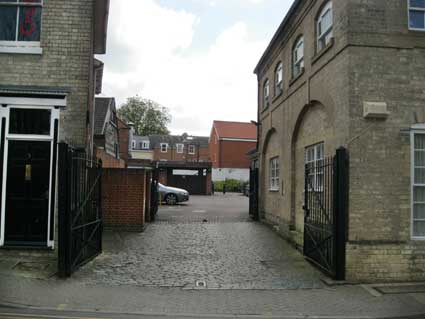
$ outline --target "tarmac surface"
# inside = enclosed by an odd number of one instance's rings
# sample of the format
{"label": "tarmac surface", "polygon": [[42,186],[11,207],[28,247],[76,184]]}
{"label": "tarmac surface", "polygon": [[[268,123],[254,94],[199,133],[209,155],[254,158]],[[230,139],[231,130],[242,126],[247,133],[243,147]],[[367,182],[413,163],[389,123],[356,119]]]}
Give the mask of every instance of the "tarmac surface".
{"label": "tarmac surface", "polygon": [[425,296],[422,285],[412,286],[403,294],[396,284],[387,289],[364,285],[328,285],[324,276],[304,260],[303,256],[289,245],[269,228],[260,223],[252,222],[247,216],[247,198],[240,195],[227,194],[210,197],[192,197],[189,203],[173,207],[163,206],[159,210],[157,222],[148,225],[144,233],[119,233],[109,232],[105,234],[104,253],[66,280],[40,273],[0,270],[0,305],[13,309],[0,308],[0,318],[23,318],[26,314],[37,313],[33,318],[228,318],[408,318],[425,318]]}

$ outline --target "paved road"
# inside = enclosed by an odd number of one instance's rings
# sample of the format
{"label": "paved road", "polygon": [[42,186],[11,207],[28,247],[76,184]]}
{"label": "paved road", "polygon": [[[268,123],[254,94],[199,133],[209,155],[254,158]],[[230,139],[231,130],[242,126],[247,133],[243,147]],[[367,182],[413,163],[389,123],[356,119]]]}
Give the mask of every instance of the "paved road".
{"label": "paved road", "polygon": [[[210,198],[193,197],[189,204],[171,208],[163,206],[158,214],[159,221],[148,226],[145,232],[140,234],[118,233],[107,233],[105,239],[105,253],[84,267],[70,279],[64,281],[54,277],[42,280],[20,276],[16,273],[0,273],[0,304],[17,307],[9,310],[13,314],[4,314],[7,310],[0,308],[0,318],[212,318],[339,318],[404,318],[408,315],[421,315],[413,318],[425,318],[425,293],[374,295],[361,286],[348,286],[325,287],[319,279],[322,275],[304,261],[301,255],[264,225],[249,221],[246,216],[247,198],[231,195]],[[196,280],[204,281],[207,287],[196,287]],[[48,310],[20,309],[29,306],[43,308]]]}
{"label": "paved road", "polygon": [[236,193],[227,193],[226,195],[218,194],[211,196],[191,196],[190,200],[191,201],[174,206],[161,206],[157,216],[157,222],[176,223],[194,223],[206,220],[211,223],[244,222],[249,222],[251,221],[248,214],[248,198]]}
{"label": "paved road", "polygon": [[75,274],[74,279],[95,284],[128,285],[166,287],[229,289],[283,289],[320,288],[324,286],[320,279],[322,275],[308,263],[304,259],[298,252],[263,224],[250,221],[247,212],[247,198],[240,195],[231,195],[224,196],[204,197],[192,197],[189,203],[173,207],[163,206],[158,213],[158,221],[149,225],[144,233],[108,233],[104,254]]}

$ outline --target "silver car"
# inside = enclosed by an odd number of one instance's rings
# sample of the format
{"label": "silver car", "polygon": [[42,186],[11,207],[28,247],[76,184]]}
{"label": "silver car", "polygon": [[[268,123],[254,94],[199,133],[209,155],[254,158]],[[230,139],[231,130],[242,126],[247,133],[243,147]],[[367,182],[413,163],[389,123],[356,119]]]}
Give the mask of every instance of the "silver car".
{"label": "silver car", "polygon": [[166,186],[160,183],[158,183],[158,190],[160,198],[161,201],[165,202],[169,205],[174,205],[180,202],[188,201],[189,199],[189,192],[183,189]]}

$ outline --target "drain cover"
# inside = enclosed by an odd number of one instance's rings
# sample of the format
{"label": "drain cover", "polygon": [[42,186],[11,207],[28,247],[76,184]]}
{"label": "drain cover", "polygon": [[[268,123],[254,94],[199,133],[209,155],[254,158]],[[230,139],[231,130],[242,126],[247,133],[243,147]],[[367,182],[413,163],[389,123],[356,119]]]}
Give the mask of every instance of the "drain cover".
{"label": "drain cover", "polygon": [[205,288],[206,286],[206,282],[204,281],[199,280],[195,282],[196,287],[199,288]]}

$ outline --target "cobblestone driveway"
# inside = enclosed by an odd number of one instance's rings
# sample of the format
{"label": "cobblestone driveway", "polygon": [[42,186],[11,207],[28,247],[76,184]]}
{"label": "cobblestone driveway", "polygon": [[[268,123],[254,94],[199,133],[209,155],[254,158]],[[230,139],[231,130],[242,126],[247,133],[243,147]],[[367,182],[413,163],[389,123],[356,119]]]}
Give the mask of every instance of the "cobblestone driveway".
{"label": "cobblestone driveway", "polygon": [[158,222],[149,225],[144,233],[105,233],[105,252],[94,261],[84,267],[74,275],[75,279],[94,284],[103,283],[115,285],[130,285],[195,288],[197,281],[205,282],[208,289],[279,289],[322,288],[321,274],[305,261],[301,255],[268,228],[260,223],[252,222],[247,218],[247,198],[235,195],[209,197],[193,197],[187,205],[171,207],[163,206],[158,213]]}

